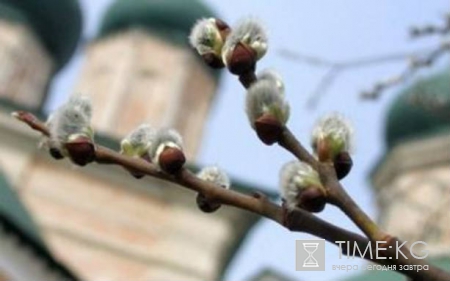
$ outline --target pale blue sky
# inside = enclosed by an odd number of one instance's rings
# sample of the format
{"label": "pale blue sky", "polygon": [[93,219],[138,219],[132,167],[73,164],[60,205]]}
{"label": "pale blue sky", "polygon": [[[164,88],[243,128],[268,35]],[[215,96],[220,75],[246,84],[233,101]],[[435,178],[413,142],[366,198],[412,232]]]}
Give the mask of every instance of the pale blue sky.
{"label": "pale blue sky", "polygon": [[[351,175],[343,181],[349,192],[372,217],[376,217],[376,204],[367,176],[384,150],[384,117],[389,103],[401,87],[397,87],[375,102],[361,101],[358,95],[359,91],[368,87],[378,80],[397,73],[402,69],[404,63],[394,63],[343,73],[332,86],[316,110],[312,111],[305,107],[307,98],[316,85],[324,70],[290,61],[280,56],[277,51],[283,48],[336,60],[343,60],[375,55],[419,49],[437,44],[436,38],[415,41],[408,38],[407,30],[412,24],[439,23],[441,15],[450,10],[450,2],[446,0],[423,1],[415,0],[329,1],[259,0],[205,0],[227,21],[232,24],[240,18],[250,15],[260,18],[265,24],[269,32],[270,44],[268,55],[259,63],[259,69],[272,66],[284,76],[287,92],[287,99],[291,102],[292,113],[289,125],[301,141],[308,144],[311,128],[318,116],[331,111],[340,111],[354,122],[355,129],[356,149],[354,159],[355,165]],[[243,109],[244,91],[235,78],[230,75],[224,75],[207,128],[199,158],[201,164],[219,164],[232,175],[271,189],[277,189],[279,167],[294,158],[278,147],[267,147],[260,143],[249,126]],[[229,281],[244,280],[265,267],[271,267],[299,280],[337,280],[346,273],[328,271],[319,273],[302,273],[294,271],[295,255],[295,239],[313,238],[297,233],[292,233],[264,219],[253,231],[236,256],[225,277]],[[71,91],[79,73],[83,58],[79,54],[64,71],[60,73],[52,89],[53,94],[49,104],[50,109],[60,104]],[[111,0],[81,0],[85,14],[85,34],[89,39],[95,34],[103,11]],[[346,228],[356,229],[336,208],[327,207],[320,217]],[[339,264],[337,248],[327,244],[327,265]],[[440,66],[448,63],[448,57],[440,61]]]}

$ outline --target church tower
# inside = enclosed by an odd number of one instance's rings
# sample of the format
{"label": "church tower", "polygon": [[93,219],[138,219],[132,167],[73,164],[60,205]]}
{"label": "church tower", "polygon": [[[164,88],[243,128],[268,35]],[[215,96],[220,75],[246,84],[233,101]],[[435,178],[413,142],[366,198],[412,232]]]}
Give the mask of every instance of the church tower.
{"label": "church tower", "polygon": [[76,93],[88,94],[92,99],[95,111],[93,119],[93,127],[102,134],[120,139],[145,121],[157,127],[171,127],[177,129],[184,138],[185,150],[189,159],[194,159],[200,145],[203,130],[217,85],[218,72],[207,68],[204,64],[188,45],[188,36],[195,21],[204,17],[212,17],[213,13],[204,5],[198,1],[173,0],[169,1],[157,0],[148,1],[140,0],[116,0],[105,13],[98,36],[87,48],[85,63],[78,84],[75,89]]}
{"label": "church tower", "polygon": [[445,72],[420,80],[402,93],[393,104],[388,112],[386,134],[388,151],[372,175],[372,179],[380,207],[380,219],[381,226],[391,233],[410,243],[417,241],[423,241],[428,244],[427,248],[430,252],[430,256],[450,255],[450,214],[449,210],[450,202],[450,73],[447,69]]}
{"label": "church tower", "polygon": [[82,15],[78,0],[44,0],[40,1],[30,0],[0,0],[0,133],[1,137],[0,148],[0,162],[7,178],[15,187],[21,180],[30,156],[36,149],[36,144],[32,147],[18,141],[10,129],[17,126],[9,114],[14,110],[29,110],[42,117],[43,115],[42,107],[46,100],[47,94],[54,76],[68,61],[74,53],[81,35],[82,25]]}
{"label": "church tower", "polygon": [[0,32],[1,36],[0,45],[0,99],[4,102],[35,110],[39,110],[45,101],[46,94],[51,80],[56,73],[68,60],[72,55],[76,47],[81,31],[81,13],[77,0],[63,0],[59,1],[45,0],[40,1],[28,0],[1,0],[0,5]]}
{"label": "church tower", "polygon": [[[449,210],[450,202],[450,73],[447,68],[445,71],[419,80],[402,92],[393,103],[387,113],[385,134],[387,151],[375,168],[371,175],[371,180],[377,200],[379,209],[378,224],[388,233],[408,242],[407,248],[417,241],[424,241],[426,246],[417,243],[412,250],[421,256],[425,254],[424,250],[428,251],[427,261],[436,266],[446,271],[450,270],[450,214]],[[405,280],[404,276],[394,271],[381,271],[369,272],[346,279],[346,281],[377,280]]]}

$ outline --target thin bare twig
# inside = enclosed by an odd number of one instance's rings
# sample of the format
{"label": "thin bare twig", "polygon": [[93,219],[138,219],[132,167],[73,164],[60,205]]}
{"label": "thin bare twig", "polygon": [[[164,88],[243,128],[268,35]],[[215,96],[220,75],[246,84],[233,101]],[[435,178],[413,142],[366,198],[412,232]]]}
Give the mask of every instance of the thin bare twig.
{"label": "thin bare twig", "polygon": [[449,12],[445,14],[443,18],[444,22],[442,25],[439,25],[429,24],[421,26],[415,26],[410,29],[410,36],[413,38],[423,37],[425,36],[436,35],[441,36],[446,34],[450,32],[450,12]]}
{"label": "thin bare twig", "polygon": [[287,59],[316,67],[325,68],[326,72],[322,76],[314,89],[310,95],[306,104],[308,108],[312,109],[316,108],[320,100],[327,92],[336,79],[345,71],[352,70],[358,68],[387,63],[399,62],[400,61],[409,62],[407,67],[401,73],[375,83],[371,89],[362,91],[361,97],[365,99],[376,99],[380,96],[382,92],[389,88],[403,83],[416,74],[417,71],[424,67],[430,66],[444,54],[450,52],[450,43],[443,38],[450,32],[450,13],[446,13],[443,18],[443,24],[439,26],[430,24],[419,27],[411,27],[410,32],[411,38],[419,38],[432,35],[437,35],[444,39],[439,45],[430,48],[422,49],[411,52],[402,52],[343,61],[336,61],[308,54],[304,54],[290,50],[284,49],[279,50],[279,54],[283,57]]}
{"label": "thin bare twig", "polygon": [[411,78],[419,71],[424,68],[429,67],[435,63],[438,59],[450,51],[450,47],[443,45],[428,53],[421,56],[409,58],[409,64],[401,73],[375,83],[372,89],[361,92],[361,97],[365,99],[376,99],[380,96],[382,92],[391,87],[407,82]]}
{"label": "thin bare twig", "polygon": [[444,54],[450,50],[450,49],[444,41],[440,46],[432,48],[428,48],[411,52],[402,52],[384,55],[366,57],[345,61],[334,61],[314,56],[297,53],[289,50],[280,50],[280,55],[291,60],[310,65],[316,67],[325,68],[326,72],[322,76],[313,91],[310,95],[306,103],[308,108],[312,109],[316,108],[320,101],[339,76],[346,71],[353,70],[359,68],[375,65],[405,61],[409,61],[409,64],[402,73],[376,83],[371,90],[362,92],[361,97],[368,99],[373,99],[378,98],[381,93],[388,88],[397,85],[406,81],[413,76],[420,69],[431,65]]}
{"label": "thin bare twig", "polygon": [[[292,51],[284,49],[279,51],[280,55],[288,59],[316,67],[325,68],[326,70],[307,100],[307,107],[311,109],[316,108],[320,100],[328,91],[336,79],[346,71],[381,64],[412,60],[410,58],[418,58],[419,61],[421,57],[434,57],[436,60],[441,54],[438,50],[444,50],[446,49],[441,47],[439,48],[426,48],[410,52],[401,52],[383,55],[365,57],[344,61],[335,61],[310,55],[302,54]],[[410,77],[414,73],[404,73],[402,79],[403,81]],[[369,98],[373,98],[377,96],[371,95],[366,91],[362,96]],[[378,85],[377,89],[382,90],[385,88]],[[391,82],[393,78],[388,81]],[[429,62],[430,58],[427,59]]]}

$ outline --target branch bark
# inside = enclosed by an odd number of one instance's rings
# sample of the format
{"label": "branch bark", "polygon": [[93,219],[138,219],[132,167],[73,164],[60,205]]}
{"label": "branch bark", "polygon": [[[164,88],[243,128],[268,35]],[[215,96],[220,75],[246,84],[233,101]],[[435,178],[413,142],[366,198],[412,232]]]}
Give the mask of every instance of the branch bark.
{"label": "branch bark", "polygon": [[[283,131],[278,140],[278,144],[294,155],[299,160],[307,163],[318,172],[322,183],[327,193],[327,198],[328,202],[336,206],[348,216],[369,239],[372,244],[382,241],[389,246],[392,241],[399,241],[397,238],[390,235],[381,230],[378,226],[358,205],[348,194],[337,178],[334,167],[332,162],[320,162],[300,143],[288,127],[284,126]],[[416,258],[411,255],[406,257],[400,256],[397,257],[397,253],[389,249],[387,251],[389,260],[385,260],[386,264],[399,266],[398,271],[410,277],[414,280],[450,280],[450,274],[433,266],[429,266],[429,271],[421,271],[417,272],[406,270],[402,270],[402,266],[417,265],[427,265],[424,261]],[[252,83],[244,83],[242,77],[238,77],[244,88],[248,88]],[[254,75],[246,75],[248,76],[257,77]],[[253,83],[257,80],[252,80]]]}
{"label": "branch bark", "polygon": [[[343,254],[353,254],[356,244],[361,249],[365,248],[369,243],[373,246],[373,242],[362,236],[329,223],[306,211],[299,209],[290,211],[272,202],[265,196],[258,193],[249,195],[223,188],[202,180],[185,168],[175,175],[170,175],[163,172],[154,165],[141,159],[128,157],[99,145],[95,145],[95,162],[102,164],[118,165],[128,170],[132,170],[149,176],[167,181],[203,194],[214,201],[255,213],[271,220],[292,231],[308,233],[324,239],[329,242],[338,245],[335,241],[348,241],[350,245],[350,253],[343,249]],[[317,162],[314,157],[307,152],[287,128],[281,145],[320,170],[322,164]],[[450,280],[450,274],[431,266],[429,271],[396,270],[403,273],[415,281],[424,280],[439,281]],[[45,124],[29,112],[13,112],[13,116],[44,135],[49,137],[49,131]],[[363,258],[382,265],[387,264],[405,265],[412,264],[426,264],[410,256],[411,259],[403,260],[381,260],[365,255]],[[387,243],[392,243],[398,240],[390,239]],[[388,254],[393,255],[389,250]]]}

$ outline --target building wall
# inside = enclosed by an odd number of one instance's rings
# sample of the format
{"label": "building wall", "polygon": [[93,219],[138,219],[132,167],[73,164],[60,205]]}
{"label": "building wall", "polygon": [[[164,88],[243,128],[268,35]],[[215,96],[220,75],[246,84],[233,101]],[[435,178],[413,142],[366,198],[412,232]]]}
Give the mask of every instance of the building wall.
{"label": "building wall", "polygon": [[427,248],[433,255],[450,254],[450,212],[448,212],[450,204],[450,155],[448,151],[450,140],[450,134],[404,144],[392,150],[374,177],[380,208],[380,225],[390,233],[410,242],[421,241],[428,243]]}
{"label": "building wall", "polygon": [[0,20],[0,33],[2,38],[0,41],[0,98],[6,98],[12,101],[31,108],[36,108],[40,106],[43,101],[54,66],[52,59],[32,32],[24,25],[8,21]]}
{"label": "building wall", "polygon": [[102,133],[117,138],[121,138],[142,123],[147,122],[155,126],[166,127],[173,127],[179,130],[185,141],[185,149],[190,160],[194,158],[200,145],[203,129],[216,87],[215,81],[186,47],[179,47],[166,42],[142,30],[134,29],[115,34],[98,40],[90,44],[86,51],[86,58],[79,82],[75,88],[75,92],[91,96],[95,110],[93,120],[94,129]]}
{"label": "building wall", "polygon": [[25,244],[20,242],[18,237],[13,233],[0,228],[0,281],[25,281],[29,280],[38,281],[57,281],[64,280],[64,276],[54,271],[46,264],[44,260],[40,258],[34,253],[32,248]]}
{"label": "building wall", "polygon": [[148,178],[137,180],[120,167],[93,164],[83,168],[75,167],[67,160],[55,161],[44,151],[38,149],[39,135],[5,114],[0,114],[0,133],[9,136],[0,142],[0,160],[9,179],[13,179],[14,186],[18,191],[23,201],[41,229],[45,241],[54,255],[84,280],[217,280],[221,274],[230,254],[256,220],[257,216],[235,208],[223,207],[215,214],[205,214],[198,210],[195,201],[196,194],[188,190],[156,179]]}
{"label": "building wall", "polygon": [[[224,207],[211,216],[197,210],[194,193],[167,183],[147,178],[138,181],[119,167],[91,165],[82,169],[74,167],[68,160],[58,161],[51,159],[45,151],[39,149],[40,135],[11,118],[7,108],[0,108],[0,162],[8,179],[17,190],[42,231],[43,237],[54,255],[84,280],[215,280],[220,277],[231,254],[257,219],[255,215],[234,208]],[[203,67],[190,50],[172,45],[142,30],[130,30],[95,41],[88,46],[84,66],[75,93],[86,94],[92,98],[94,107],[93,125],[96,131],[119,139],[144,121],[162,127],[174,127],[184,136],[186,154],[190,160],[194,158],[201,143],[202,134],[216,86],[216,80]],[[51,61],[29,31],[19,25],[8,25],[0,22],[0,32],[8,38],[7,43],[0,42],[0,56],[8,67],[0,68],[0,96],[26,106],[35,107],[42,102],[52,67]]]}

